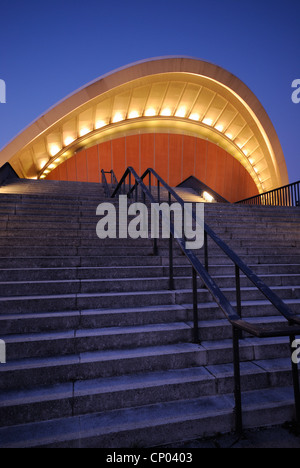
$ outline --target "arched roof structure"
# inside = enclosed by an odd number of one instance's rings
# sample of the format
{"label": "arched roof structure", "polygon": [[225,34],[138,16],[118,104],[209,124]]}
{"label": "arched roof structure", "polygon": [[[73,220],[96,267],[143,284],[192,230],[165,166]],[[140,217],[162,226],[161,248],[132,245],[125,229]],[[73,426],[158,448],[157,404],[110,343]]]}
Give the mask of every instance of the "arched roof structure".
{"label": "arched roof structure", "polygon": [[45,178],[53,169],[72,156],[80,149],[89,147],[106,140],[142,132],[165,131],[205,138],[223,148],[242,164],[253,180],[260,193],[289,183],[285,160],[277,134],[266,112],[260,102],[246,85],[234,75],[216,65],[197,59],[185,57],[162,57],[132,64],[105,75],[83,87],[53,107],[23,131],[0,152],[0,165],[9,162],[21,178]]}

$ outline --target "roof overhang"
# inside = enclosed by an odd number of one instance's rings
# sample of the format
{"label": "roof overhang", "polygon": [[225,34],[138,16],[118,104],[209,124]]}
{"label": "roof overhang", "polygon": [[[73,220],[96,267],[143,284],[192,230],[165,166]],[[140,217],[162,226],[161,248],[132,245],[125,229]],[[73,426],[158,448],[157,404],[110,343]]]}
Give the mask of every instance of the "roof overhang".
{"label": "roof overhang", "polygon": [[177,132],[206,138],[224,148],[244,166],[255,182],[260,192],[272,189],[288,183],[288,175],[285,160],[277,134],[264,108],[248,87],[239,79],[227,71],[213,64],[196,59],[184,57],[166,57],[138,62],[105,75],[75,92],[53,107],[23,131],[0,152],[0,165],[8,161],[21,177],[32,178],[44,177],[54,168],[81,148],[90,146],[105,140],[139,132]]}

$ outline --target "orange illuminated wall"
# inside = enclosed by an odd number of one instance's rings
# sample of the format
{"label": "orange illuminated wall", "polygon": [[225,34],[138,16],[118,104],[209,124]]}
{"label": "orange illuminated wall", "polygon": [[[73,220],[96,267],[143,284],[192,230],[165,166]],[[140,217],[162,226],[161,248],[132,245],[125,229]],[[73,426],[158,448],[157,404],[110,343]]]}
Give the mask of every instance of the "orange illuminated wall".
{"label": "orange illuminated wall", "polygon": [[113,169],[119,180],[128,166],[132,166],[141,175],[149,167],[155,169],[159,174],[170,186],[176,186],[191,175],[195,176],[222,196],[232,202],[253,196],[258,194],[257,187],[248,172],[239,162],[223,149],[211,142],[195,137],[177,134],[157,133],[149,133],[145,134],[126,136],[102,143],[88,149],[79,151],[71,158],[57,167],[47,176],[48,180],[84,181],[89,182],[101,182],[100,169],[108,171]]}

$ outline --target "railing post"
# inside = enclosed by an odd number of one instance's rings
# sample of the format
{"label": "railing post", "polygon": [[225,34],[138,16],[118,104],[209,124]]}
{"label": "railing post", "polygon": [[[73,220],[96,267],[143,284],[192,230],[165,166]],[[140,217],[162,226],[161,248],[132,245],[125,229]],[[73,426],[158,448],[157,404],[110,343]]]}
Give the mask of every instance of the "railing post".
{"label": "railing post", "polygon": [[233,337],[233,350],[234,372],[234,385],[235,407],[235,423],[236,431],[240,436],[243,430],[242,413],[242,409],[241,386],[240,364],[239,341],[239,337],[240,333],[238,329],[234,326],[232,327]]}
{"label": "railing post", "polygon": [[209,268],[208,255],[208,236],[206,231],[204,231],[204,248],[205,264],[205,268],[208,273]]}
{"label": "railing post", "polygon": [[171,232],[170,231],[169,244],[169,288],[170,290],[174,290],[174,281],[173,262],[173,236]]}
{"label": "railing post", "polygon": [[[241,295],[240,276],[240,270],[238,266],[239,265],[235,265],[235,270],[236,290],[236,297],[237,309],[237,313],[240,318],[242,318],[242,314]],[[242,333],[242,331],[238,331],[239,335],[239,338],[241,339],[243,338]]]}
{"label": "railing post", "polygon": [[236,296],[237,308],[237,312],[240,318],[242,318],[242,314],[241,297],[240,276],[240,270],[238,266],[239,265],[235,265],[235,270],[236,288]]}
{"label": "railing post", "polygon": [[158,202],[160,205],[160,182],[158,179],[158,183],[157,187],[158,191],[157,189],[158,195]]}
{"label": "railing post", "polygon": [[[169,244],[169,288],[170,290],[174,290],[174,280],[173,261],[173,236],[171,232],[170,231]],[[168,195],[168,199],[169,205],[170,207],[171,201],[171,195],[169,191]]]}
{"label": "railing post", "polygon": [[129,193],[129,198],[132,198],[131,189],[131,172],[129,172],[129,188],[128,195]]}
{"label": "railing post", "polygon": [[193,266],[192,271],[193,291],[193,312],[194,332],[193,331],[194,339],[194,343],[199,343],[199,334],[198,313],[198,299],[197,274],[195,269]]}

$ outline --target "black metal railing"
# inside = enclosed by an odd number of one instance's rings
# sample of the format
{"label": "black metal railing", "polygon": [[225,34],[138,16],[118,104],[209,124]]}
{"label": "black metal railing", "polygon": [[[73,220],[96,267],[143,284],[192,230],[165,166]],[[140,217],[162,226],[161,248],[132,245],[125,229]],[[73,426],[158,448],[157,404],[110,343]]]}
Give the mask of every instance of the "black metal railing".
{"label": "black metal railing", "polygon": [[[286,336],[290,338],[291,354],[295,351],[292,346],[296,336],[300,334],[300,317],[293,313],[283,301],[234,253],[232,249],[225,244],[205,222],[204,226],[204,266],[192,250],[186,248],[184,237],[178,239],[175,234],[174,226],[170,221],[169,254],[169,288],[174,290],[173,253],[173,239],[175,239],[180,248],[192,266],[194,342],[199,343],[198,298],[198,289],[197,278],[199,277],[232,326],[233,340],[234,383],[236,431],[242,433],[242,405],[239,343],[243,332],[259,338]],[[126,191],[128,198],[136,201],[141,197],[143,201],[147,200],[151,203],[160,203],[161,186],[167,191],[169,204],[174,198],[183,208],[184,202],[168,184],[152,169],[148,168],[140,178],[133,168],[129,166],[112,194],[112,198]],[[286,320],[280,327],[249,323],[242,318],[242,310],[240,276],[241,271],[278,311]],[[236,311],[208,272],[209,264],[208,237],[219,247],[234,264],[235,268],[236,306]],[[297,423],[300,425],[300,393],[298,373],[298,366],[291,359]],[[157,239],[154,239],[154,253],[158,254]],[[157,189],[156,193],[157,199],[154,198],[154,185]],[[143,181],[148,176],[148,187]],[[194,212],[193,219],[198,222]],[[160,217],[164,216],[160,211]]]}
{"label": "black metal railing", "polygon": [[256,196],[252,197],[236,202],[238,204],[263,205],[264,206],[269,205],[273,206],[298,207],[300,206],[300,181],[294,183],[266,192]]}
{"label": "black metal railing", "polygon": [[[105,194],[109,198],[114,188],[118,185],[118,181],[115,175],[113,170],[108,171],[104,171],[102,168],[101,173],[102,184],[104,188]],[[107,177],[105,176],[108,174],[110,174],[110,182],[107,181]]]}

